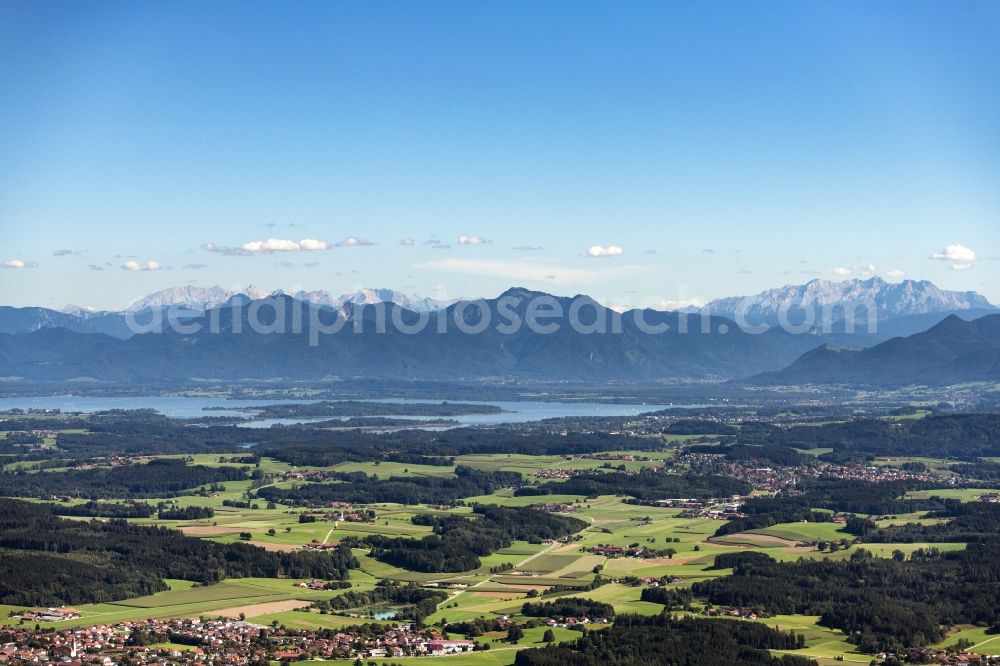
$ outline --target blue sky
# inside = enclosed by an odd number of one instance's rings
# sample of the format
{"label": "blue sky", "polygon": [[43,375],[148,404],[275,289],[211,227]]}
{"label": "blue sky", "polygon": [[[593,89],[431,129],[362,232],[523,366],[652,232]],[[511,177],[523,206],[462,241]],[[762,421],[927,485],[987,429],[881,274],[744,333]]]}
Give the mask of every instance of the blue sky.
{"label": "blue sky", "polygon": [[[362,286],[386,286],[429,295],[493,295],[512,285],[646,304],[742,294],[815,278],[882,277],[928,279],[945,288],[977,290],[1000,301],[1000,4],[924,2],[589,3],[347,2],[7,2],[0,7],[0,271],[0,304],[120,306],[152,290],[187,284],[346,291]],[[597,257],[587,255],[592,247],[622,249]]]}

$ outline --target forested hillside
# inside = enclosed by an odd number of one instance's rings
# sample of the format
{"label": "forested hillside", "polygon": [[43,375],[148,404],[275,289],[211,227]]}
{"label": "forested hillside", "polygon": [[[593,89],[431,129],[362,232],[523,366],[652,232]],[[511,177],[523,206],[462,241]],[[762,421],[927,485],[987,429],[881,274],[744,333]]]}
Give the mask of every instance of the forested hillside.
{"label": "forested hillside", "polygon": [[182,579],[211,584],[232,577],[272,577],[285,576],[345,579],[349,569],[358,566],[348,547],[322,553],[274,553],[246,544],[223,544],[185,536],[179,532],[162,528],[135,526],[120,520],[82,522],[55,517],[47,506],[0,498],[0,604],[53,605],[100,602],[142,596],[167,589],[164,578]]}

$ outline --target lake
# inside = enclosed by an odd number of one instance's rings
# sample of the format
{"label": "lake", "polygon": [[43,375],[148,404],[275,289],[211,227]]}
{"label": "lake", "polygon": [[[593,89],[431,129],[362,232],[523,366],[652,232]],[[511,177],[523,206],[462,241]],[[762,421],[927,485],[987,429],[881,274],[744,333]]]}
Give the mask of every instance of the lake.
{"label": "lake", "polygon": [[[230,416],[249,417],[241,408],[287,403],[292,404],[312,403],[318,400],[248,400],[213,397],[151,396],[95,396],[59,395],[55,396],[0,397],[0,411],[12,409],[58,409],[65,412],[82,412],[87,413],[116,409],[152,409],[171,418],[195,418],[203,416]],[[470,404],[494,405],[504,409],[504,413],[459,415],[451,418],[462,425],[492,425],[529,422],[561,417],[596,417],[629,416],[669,408],[666,404],[612,404],[588,402],[498,401],[457,400],[453,398],[449,401]],[[268,427],[277,423],[289,424],[332,419],[263,419],[243,424],[249,427]],[[367,401],[389,403],[441,403],[440,399],[388,399]],[[440,417],[399,416],[416,420],[440,420]]]}

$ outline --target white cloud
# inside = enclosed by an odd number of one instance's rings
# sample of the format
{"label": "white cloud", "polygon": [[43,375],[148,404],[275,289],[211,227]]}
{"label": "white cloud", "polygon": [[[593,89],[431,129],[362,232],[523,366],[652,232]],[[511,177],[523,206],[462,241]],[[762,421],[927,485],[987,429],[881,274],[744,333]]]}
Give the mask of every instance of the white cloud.
{"label": "white cloud", "polygon": [[476,245],[481,244],[487,242],[487,241],[480,237],[475,235],[460,235],[458,238],[458,245]]}
{"label": "white cloud", "polygon": [[510,249],[518,251],[541,251],[545,249],[540,246],[535,246],[521,245],[519,246],[515,246]]}
{"label": "white cloud", "polygon": [[903,270],[893,269],[895,270],[890,270],[885,273],[885,277],[892,279],[900,279],[905,278],[906,274]]}
{"label": "white cloud", "polygon": [[950,266],[950,270],[957,271],[965,271],[969,270],[973,268],[973,263],[955,263]]}
{"label": "white cloud", "polygon": [[375,244],[370,241],[354,236],[350,236],[334,244],[337,247],[351,247],[370,246]]}
{"label": "white cloud", "polygon": [[404,246],[413,246],[415,242],[414,243],[414,239],[410,238],[403,238],[405,239],[401,239],[400,244]]}
{"label": "white cloud", "polygon": [[298,251],[300,247],[299,243],[290,240],[270,238],[264,241],[250,241],[242,244],[241,249],[247,252],[252,253],[287,252],[290,251]]}
{"label": "white cloud", "polygon": [[125,270],[136,272],[141,271],[154,271],[161,270],[161,266],[158,262],[151,260],[143,263],[133,260],[128,260],[120,267]]}
{"label": "white cloud", "polygon": [[590,247],[587,251],[587,255],[591,257],[609,257],[621,255],[624,251],[621,247],[612,245],[607,247],[597,245]]}
{"label": "white cloud", "polygon": [[205,251],[231,256],[249,256],[257,254],[269,254],[277,252],[314,251],[328,250],[332,247],[329,242],[315,239],[304,239],[297,241],[286,239],[269,238],[265,240],[248,241],[237,247],[215,245],[214,243],[207,243],[201,246]]}
{"label": "white cloud", "polygon": [[932,254],[932,258],[937,260],[966,263],[976,260],[976,253],[971,249],[959,244],[953,244],[947,246],[941,250]]}
{"label": "white cloud", "polygon": [[34,268],[39,265],[33,261],[27,261],[19,259],[12,259],[3,262],[0,266],[0,268],[9,269],[19,269]]}
{"label": "white cloud", "polygon": [[836,275],[841,276],[848,276],[852,274],[852,269],[845,267],[841,267],[839,266],[834,268],[831,272]]}
{"label": "white cloud", "polygon": [[182,268],[189,270],[200,270],[208,267],[206,264],[196,263],[189,263],[182,266]]}
{"label": "white cloud", "polygon": [[506,261],[455,259],[444,259],[416,264],[416,268],[445,271],[464,274],[503,278],[507,280],[518,280],[564,284],[593,284],[616,278],[632,276],[644,272],[646,268],[637,266],[619,266],[593,270],[571,268],[520,261]]}

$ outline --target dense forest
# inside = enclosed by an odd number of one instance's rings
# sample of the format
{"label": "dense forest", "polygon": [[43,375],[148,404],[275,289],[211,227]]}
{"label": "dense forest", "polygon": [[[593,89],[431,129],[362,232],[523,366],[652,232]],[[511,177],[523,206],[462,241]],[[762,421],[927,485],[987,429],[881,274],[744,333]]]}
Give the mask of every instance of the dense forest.
{"label": "dense forest", "polygon": [[776,562],[773,558],[765,553],[751,550],[727,552],[716,555],[714,559],[713,565],[709,568],[715,570],[733,568],[746,563],[753,563],[755,562],[768,563]]}
{"label": "dense forest", "polygon": [[975,502],[962,503],[956,500],[945,500],[945,506],[942,510],[929,512],[927,517],[949,519],[944,522],[929,524],[908,523],[872,529],[866,524],[867,529],[857,530],[862,541],[874,543],[956,543],[985,542],[994,540],[1000,533],[1000,504],[995,503]]}
{"label": "dense forest", "polygon": [[788,500],[802,506],[825,509],[838,512],[877,515],[886,515],[931,510],[941,508],[942,502],[937,499],[901,499],[908,491],[928,489],[936,487],[932,484],[920,482],[871,482],[847,479],[801,479],[798,484],[798,489],[804,493]]}
{"label": "dense forest", "polygon": [[871,515],[889,515],[941,509],[945,506],[944,501],[936,498],[924,499],[900,499],[908,490],[934,487],[930,484],[914,482],[887,482],[875,483],[845,479],[814,479],[804,478],[799,480],[798,495],[761,496],[750,498],[741,505],[741,512],[747,515],[729,521],[718,528],[715,535],[720,536],[792,522],[831,522],[834,516],[828,512],[853,513]]}
{"label": "dense forest", "polygon": [[150,504],[143,502],[100,502],[91,500],[81,504],[56,503],[51,505],[51,510],[54,515],[65,516],[111,518],[150,518],[157,510]]}
{"label": "dense forest", "polygon": [[563,481],[553,481],[534,486],[526,486],[519,489],[515,495],[571,494],[592,497],[603,495],[627,495],[642,501],[653,501],[666,498],[708,498],[747,494],[751,491],[749,484],[730,477],[692,474],[670,474],[661,470],[644,469],[638,472],[583,472]]}
{"label": "dense forest", "polygon": [[591,619],[598,618],[612,618],[616,615],[614,607],[610,604],[584,598],[564,597],[552,601],[530,602],[524,602],[521,611],[523,615],[531,617],[572,617],[577,618],[586,617]]}
{"label": "dense forest", "polygon": [[491,505],[478,505],[473,508],[474,518],[467,518],[453,515],[443,516],[420,514],[413,518],[413,523],[432,526],[434,533],[421,539],[387,537],[374,535],[366,538],[366,542],[372,546],[371,555],[379,560],[393,565],[420,572],[460,572],[478,568],[481,563],[479,558],[511,545],[514,540],[521,540],[536,543],[569,535],[584,529],[588,524],[578,519],[525,508],[514,508]]}
{"label": "dense forest", "polygon": [[721,536],[743,532],[749,530],[766,528],[785,523],[802,522],[832,522],[833,514],[821,512],[802,507],[797,504],[783,501],[784,499],[769,498],[756,498],[743,504],[742,509],[747,515],[730,519],[719,526],[713,536]]}
{"label": "dense forest", "polygon": [[456,428],[443,431],[407,430],[378,434],[355,431],[323,433],[322,437],[303,434],[310,432],[297,429],[269,429],[266,441],[261,441],[254,449],[258,453],[296,465],[328,466],[347,460],[384,459],[389,452],[405,452],[409,454],[444,458],[472,454],[509,454],[558,455],[648,448],[652,442],[633,437],[602,432],[581,432],[555,433],[543,426],[534,425],[530,427],[484,429]]}
{"label": "dense forest", "polygon": [[163,520],[199,520],[211,518],[215,515],[214,508],[190,505],[185,507],[165,506],[159,508],[157,515],[158,519]]}
{"label": "dense forest", "polygon": [[959,464],[951,466],[951,470],[959,475],[990,482],[1000,481],[1000,462],[982,459],[978,459],[972,462]]}
{"label": "dense forest", "polygon": [[1000,549],[995,541],[988,544],[969,544],[967,550],[943,553],[932,550],[916,550],[909,560],[876,558],[862,549],[855,550],[850,559],[845,561],[805,560],[781,563],[759,559],[736,561],[732,575],[696,583],[692,587],[693,594],[707,598],[711,604],[757,609],[760,613],[820,615],[822,625],[843,630],[863,651],[872,652],[924,645],[942,640],[945,635],[941,625],[961,623],[995,625],[1000,617],[996,602],[997,582],[1000,578]]}
{"label": "dense forest", "polygon": [[266,487],[257,491],[258,496],[268,501],[301,506],[322,506],[334,501],[358,503],[392,502],[406,504],[432,504],[453,503],[463,498],[489,494],[500,488],[519,486],[522,481],[521,474],[516,472],[482,472],[466,467],[458,466],[455,477],[395,477],[380,479],[361,473],[344,473],[333,475],[340,483],[311,483],[292,488]]}
{"label": "dense forest", "polygon": [[55,471],[0,473],[0,496],[11,497],[75,497],[92,499],[166,497],[175,496],[185,490],[209,484],[249,479],[246,469],[226,466],[212,467],[188,464],[178,459],[155,459],[150,462],[109,467],[96,467]]}
{"label": "dense forest", "polygon": [[690,589],[676,587],[659,586],[655,587],[643,587],[639,600],[643,601],[665,605],[665,610],[670,611],[677,609],[692,610],[693,596]]}
{"label": "dense forest", "polygon": [[167,589],[164,578],[184,579],[210,585],[229,577],[289,577],[344,579],[358,564],[348,547],[321,553],[274,553],[246,544],[223,544],[186,536],[174,530],[131,525],[122,520],[96,521],[68,520],[54,516],[50,506],[0,498],[0,604],[37,606],[102,602],[146,595]]}
{"label": "dense forest", "polygon": [[648,617],[625,615],[619,617],[613,626],[607,630],[587,632],[583,637],[569,643],[517,652],[514,666],[735,666],[815,666],[815,661],[799,656],[772,656],[768,649],[796,649],[804,646],[803,636],[775,630],[760,623],[696,618],[673,619],[668,615]]}
{"label": "dense forest", "polygon": [[774,444],[801,449],[832,448],[836,454],[846,452],[872,456],[916,456],[949,457],[965,460],[1000,456],[1000,414],[974,414],[932,415],[923,418],[894,420],[880,419],[857,419],[844,422],[809,425],[786,426],[762,424],[742,428],[736,438],[742,444]]}
{"label": "dense forest", "polygon": [[[752,461],[779,466],[796,466],[815,462],[815,458],[806,454],[802,454],[791,448],[778,445],[716,444],[692,444],[684,448],[685,453],[722,455],[727,461]],[[734,439],[726,436],[725,440]]]}

